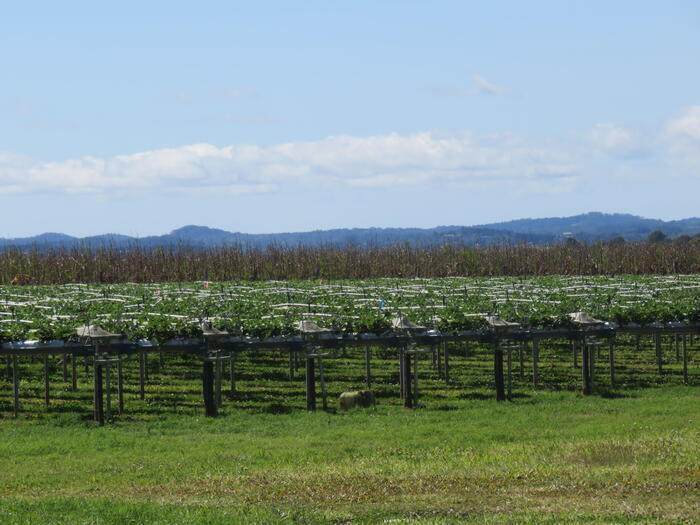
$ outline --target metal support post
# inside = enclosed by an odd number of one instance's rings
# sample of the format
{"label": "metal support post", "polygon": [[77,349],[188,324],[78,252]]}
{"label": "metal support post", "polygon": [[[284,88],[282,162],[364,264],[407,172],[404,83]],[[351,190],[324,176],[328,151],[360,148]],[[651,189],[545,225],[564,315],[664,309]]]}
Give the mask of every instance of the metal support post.
{"label": "metal support post", "polygon": [[661,343],[661,333],[655,333],[654,335],[655,349],[657,365],[659,375],[663,375],[663,366],[662,368],[663,360],[663,353]]}
{"label": "metal support post", "polygon": [[590,367],[589,348],[584,337],[581,345],[582,353],[582,395],[590,395],[592,391],[591,377],[589,367]]}
{"label": "metal support post", "polygon": [[411,384],[411,355],[403,351],[403,358],[402,363],[403,367],[403,371],[402,375],[404,379],[404,408],[413,408],[413,398]]}
{"label": "metal support post", "polygon": [[688,356],[686,340],[686,336],[684,334],[682,342],[682,351],[683,373],[683,382],[686,386],[688,383]]}
{"label": "metal support post", "polygon": [[365,350],[365,372],[367,389],[370,389],[372,381],[371,374],[371,350],[366,345]]}
{"label": "metal support post", "polygon": [[307,410],[312,411],[316,411],[315,373],[315,369],[314,358],[307,356],[306,359],[306,390]]}
{"label": "metal support post", "polygon": [[230,393],[232,397],[236,390],[236,372],[235,368],[236,364],[236,353],[232,349],[230,357]]}
{"label": "metal support post", "polygon": [[12,355],[12,371],[13,393],[13,407],[14,417],[18,417],[19,409],[19,380],[18,359],[16,355]]}
{"label": "metal support post", "polygon": [[449,354],[447,341],[443,343],[444,361],[444,379],[446,383],[449,383],[450,379],[449,372]]}
{"label": "metal support post", "polygon": [[104,425],[103,384],[103,373],[102,364],[99,363],[96,357],[93,364],[94,368],[94,420],[100,425]]}
{"label": "metal support post", "polygon": [[322,393],[322,402],[323,410],[326,411],[328,410],[327,399],[327,393],[324,372],[323,361],[323,357],[318,357],[319,376]]}
{"label": "metal support post", "polygon": [[77,360],[74,352],[71,356],[71,389],[73,392],[77,391]]}
{"label": "metal support post", "polygon": [[222,407],[222,368],[223,364],[218,352],[216,353],[217,357],[215,363],[215,391],[217,409]]}
{"label": "metal support post", "polygon": [[418,408],[419,389],[418,382],[418,363],[419,359],[418,353],[414,353],[413,356],[414,363],[413,364],[414,369],[413,386],[413,404],[415,408]]}
{"label": "metal support post", "polygon": [[532,361],[533,373],[532,378],[533,384],[533,388],[537,388],[539,384],[539,340],[535,337],[532,342]]}
{"label": "metal support post", "polygon": [[106,413],[107,421],[112,421],[111,400],[111,364],[109,360],[106,360],[105,367],[105,372],[106,394],[106,405],[107,409]]}
{"label": "metal support post", "polygon": [[205,409],[205,417],[216,417],[218,412],[214,396],[214,380],[213,363],[209,360],[205,360],[203,363],[203,373],[202,377],[203,387],[203,394]]}
{"label": "metal support post", "polygon": [[48,354],[45,354],[43,359],[44,381],[44,398],[46,406],[48,406],[50,402],[49,379],[49,359]]}
{"label": "metal support post", "polygon": [[145,350],[141,350],[139,353],[139,377],[140,399],[143,400],[145,399]]}
{"label": "metal support post", "polygon": [[496,396],[496,401],[504,401],[506,398],[504,381],[503,358],[503,351],[500,343],[500,339],[497,338],[494,343],[493,347],[494,355],[494,373]]}
{"label": "metal support post", "polygon": [[118,399],[118,413],[121,415],[124,411],[124,399],[123,376],[123,367],[122,360],[120,357],[117,362],[117,377]]}
{"label": "metal support post", "polygon": [[609,359],[610,379],[611,387],[614,388],[615,386],[615,363],[614,358],[615,342],[611,339],[609,343]]}
{"label": "metal support post", "polygon": [[508,345],[507,350],[507,399],[510,400],[512,399],[512,345]]}

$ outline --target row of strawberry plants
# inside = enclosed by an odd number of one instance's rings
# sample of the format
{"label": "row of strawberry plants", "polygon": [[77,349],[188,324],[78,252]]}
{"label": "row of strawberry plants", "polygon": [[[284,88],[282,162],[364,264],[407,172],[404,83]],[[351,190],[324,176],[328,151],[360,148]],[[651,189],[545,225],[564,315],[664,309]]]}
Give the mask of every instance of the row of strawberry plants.
{"label": "row of strawberry plants", "polygon": [[210,320],[214,326],[235,335],[263,338],[297,333],[298,320],[311,319],[321,326],[343,332],[383,333],[391,329],[391,319],[404,315],[417,324],[444,332],[484,328],[484,314],[493,313],[529,328],[569,327],[569,312],[584,311],[595,317],[622,325],[676,322],[693,323],[700,321],[700,280],[697,276],[549,277],[522,278],[391,279],[327,282],[313,281],[137,284],[0,287],[0,341],[70,339],[79,325],[98,324],[107,330],[134,339],[143,338],[162,341],[176,337],[195,337],[201,334],[200,320]]}

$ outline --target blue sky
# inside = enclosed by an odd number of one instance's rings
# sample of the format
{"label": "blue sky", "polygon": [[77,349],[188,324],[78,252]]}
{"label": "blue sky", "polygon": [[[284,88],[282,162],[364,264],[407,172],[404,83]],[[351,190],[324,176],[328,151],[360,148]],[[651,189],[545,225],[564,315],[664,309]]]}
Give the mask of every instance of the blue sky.
{"label": "blue sky", "polygon": [[1,238],[57,231],[81,236],[109,232],[143,235],[163,233],[188,223],[246,232],[298,231],[336,227],[469,225],[523,217],[561,216],[590,211],[624,212],[667,219],[697,216],[700,180],[700,3],[696,2],[378,1],[342,2],[117,2],[8,2],[0,8],[0,176]]}

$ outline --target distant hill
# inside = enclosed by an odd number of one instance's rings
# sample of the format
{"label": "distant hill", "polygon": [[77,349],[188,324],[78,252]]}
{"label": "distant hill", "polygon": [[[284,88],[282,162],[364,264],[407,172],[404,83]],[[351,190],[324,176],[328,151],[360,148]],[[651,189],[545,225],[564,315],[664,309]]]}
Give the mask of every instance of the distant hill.
{"label": "distant hill", "polygon": [[474,226],[441,226],[427,229],[415,228],[364,228],[321,230],[305,232],[266,234],[248,234],[192,225],[183,227],[164,235],[139,238],[116,234],[109,234],[80,238],[57,233],[46,233],[32,237],[9,239],[0,239],[0,250],[11,246],[23,249],[37,248],[42,249],[81,246],[93,247],[109,246],[120,249],[136,245],[146,248],[164,246],[177,247],[184,246],[200,248],[239,244],[248,247],[262,248],[270,245],[285,246],[318,246],[322,245],[370,247],[407,243],[416,246],[425,246],[451,244],[482,246],[504,243],[552,244],[571,238],[587,242],[609,239],[620,236],[630,241],[644,241],[651,231],[659,230],[671,237],[686,234],[691,236],[700,233],[700,217],[673,221],[644,218],[627,214],[608,214],[593,212],[576,216],[555,218],[524,219]]}
{"label": "distant hill", "polygon": [[606,214],[598,212],[591,212],[585,214],[568,217],[556,218],[522,219],[488,225],[487,227],[500,229],[525,234],[535,233],[541,235],[564,236],[571,236],[580,240],[592,241],[609,239],[613,237],[620,236],[632,241],[644,240],[651,231],[660,230],[668,236],[673,237],[683,234],[694,235],[700,232],[700,219],[694,218],[672,221],[644,218],[627,214]]}

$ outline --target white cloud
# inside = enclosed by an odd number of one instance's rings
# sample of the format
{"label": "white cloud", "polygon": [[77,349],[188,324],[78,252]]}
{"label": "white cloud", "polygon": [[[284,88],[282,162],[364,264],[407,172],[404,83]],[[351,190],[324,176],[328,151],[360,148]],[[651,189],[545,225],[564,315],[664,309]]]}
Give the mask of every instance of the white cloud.
{"label": "white cloud", "polygon": [[471,76],[475,85],[475,89],[477,94],[486,94],[493,95],[506,94],[508,91],[505,89],[494,84],[482,76],[474,72]]}
{"label": "white cloud", "polygon": [[448,96],[460,97],[467,96],[494,95],[504,95],[510,92],[506,89],[495,84],[484,77],[476,73],[471,73],[472,83],[472,87],[456,87],[442,88],[437,91],[441,94]]}
{"label": "white cloud", "polygon": [[505,181],[530,184],[546,177],[575,177],[576,166],[570,155],[551,147],[540,146],[513,135],[479,135],[472,133],[448,134],[424,132],[405,135],[394,134],[367,137],[335,136],[316,141],[287,143],[265,147],[254,145],[234,145],[220,148],[209,144],[196,144],[175,148],[155,150],[103,159],[91,157],[54,162],[38,162],[7,154],[0,154],[0,191],[66,194],[121,194],[155,192],[226,192],[232,194],[272,192],[284,185],[336,187],[374,187],[408,185],[412,186],[477,182],[497,185]]}
{"label": "white cloud", "polygon": [[591,130],[590,137],[592,142],[596,148],[605,153],[613,156],[628,157],[638,157],[643,155],[648,152],[649,147],[644,140],[638,130],[628,129],[613,123],[599,123]]}
{"label": "white cloud", "polygon": [[[685,107],[676,115],[654,129],[646,129],[639,127],[624,127],[614,123],[602,123],[595,126],[589,131],[588,142],[589,148],[580,147],[576,157],[592,177],[595,170],[606,176],[640,183],[667,179],[693,181],[700,177],[700,105]],[[595,164],[604,158],[604,164]]]}
{"label": "white cloud", "polygon": [[696,142],[700,145],[700,105],[697,105],[684,108],[678,116],[672,119],[667,123],[666,130],[667,135],[673,138],[679,139],[683,139]]}
{"label": "white cloud", "polygon": [[[614,123],[599,123],[590,132],[589,141],[597,151],[618,159],[633,159],[643,157],[653,157],[672,166],[673,170],[667,170],[663,175],[673,175],[686,174],[700,166],[700,105],[685,107],[676,115],[654,130],[624,127]],[[642,167],[637,165],[634,170],[638,170]]]}
{"label": "white cloud", "polygon": [[688,166],[692,169],[695,176],[700,175],[700,131],[700,105],[685,107],[678,115],[667,122],[665,130],[665,139],[674,165]]}

